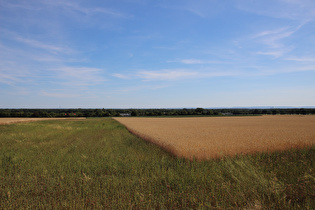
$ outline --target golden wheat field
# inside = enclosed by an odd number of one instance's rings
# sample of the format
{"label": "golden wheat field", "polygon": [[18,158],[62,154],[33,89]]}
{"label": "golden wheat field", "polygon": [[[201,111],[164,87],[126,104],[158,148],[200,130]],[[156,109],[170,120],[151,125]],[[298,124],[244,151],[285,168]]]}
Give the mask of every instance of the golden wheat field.
{"label": "golden wheat field", "polygon": [[113,118],[126,126],[129,131],[146,140],[154,143],[162,147],[177,156],[189,158],[204,159],[216,158],[224,156],[232,156],[238,154],[242,154],[253,153],[263,151],[274,151],[307,146],[315,143],[315,116],[288,115],[284,116],[264,116],[242,117],[202,117],[180,118]]}
{"label": "golden wheat field", "polygon": [[0,118],[0,125],[3,124],[7,124],[16,123],[25,122],[38,121],[49,120],[53,120],[70,119],[86,119],[84,118]]}

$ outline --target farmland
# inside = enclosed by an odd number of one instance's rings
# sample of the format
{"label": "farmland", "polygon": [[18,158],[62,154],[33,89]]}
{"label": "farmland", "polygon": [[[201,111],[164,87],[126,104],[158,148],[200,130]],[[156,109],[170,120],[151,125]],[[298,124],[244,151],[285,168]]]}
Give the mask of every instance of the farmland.
{"label": "farmland", "polygon": [[50,120],[0,125],[0,209],[90,209],[94,208],[103,209],[228,209],[310,209],[315,206],[314,197],[315,176],[314,171],[315,147],[311,146],[300,149],[294,149],[273,153],[260,153],[253,155],[245,155],[231,158],[225,157],[218,160],[198,161],[175,157],[169,154],[162,149],[133,135],[122,125],[110,118],[89,118],[85,120]]}
{"label": "farmland", "polygon": [[211,117],[195,118],[114,118],[123,124],[133,133],[166,149],[175,155],[192,159],[193,158],[202,159],[219,158],[225,156],[231,156],[239,154],[243,154],[267,151],[276,151],[305,146],[315,144],[315,116],[305,116],[292,115],[288,116],[269,116],[247,117],[219,117],[215,118]]}

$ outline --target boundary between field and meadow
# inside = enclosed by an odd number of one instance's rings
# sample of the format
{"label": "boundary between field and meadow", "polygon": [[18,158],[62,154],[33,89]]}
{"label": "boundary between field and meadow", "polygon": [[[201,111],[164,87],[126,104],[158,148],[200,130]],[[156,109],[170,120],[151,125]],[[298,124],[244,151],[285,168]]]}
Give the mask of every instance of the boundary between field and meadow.
{"label": "boundary between field and meadow", "polygon": [[114,118],[110,118],[122,125],[130,133],[143,140],[149,144],[152,144],[160,148],[161,148],[167,153],[171,156],[175,158],[178,157],[175,147],[171,146],[173,145],[162,143],[157,141],[153,138],[147,135],[141,133],[135,130],[130,128],[124,124],[120,122]]}

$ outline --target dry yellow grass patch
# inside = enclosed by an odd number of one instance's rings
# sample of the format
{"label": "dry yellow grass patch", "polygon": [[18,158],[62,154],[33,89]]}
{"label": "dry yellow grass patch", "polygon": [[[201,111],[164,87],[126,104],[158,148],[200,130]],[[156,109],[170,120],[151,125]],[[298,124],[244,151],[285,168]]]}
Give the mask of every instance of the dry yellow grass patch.
{"label": "dry yellow grass patch", "polygon": [[23,122],[39,121],[46,120],[53,120],[70,119],[86,119],[84,118],[0,118],[0,124],[7,124]]}
{"label": "dry yellow grass patch", "polygon": [[241,117],[216,117],[182,118],[113,118],[125,125],[129,131],[166,149],[175,155],[189,158],[206,159],[220,157],[227,155],[233,155],[245,153],[252,153],[262,151],[269,151],[282,150],[297,147],[303,147],[307,145],[311,145],[315,143],[315,116],[301,116],[296,115],[292,116],[275,116]]}

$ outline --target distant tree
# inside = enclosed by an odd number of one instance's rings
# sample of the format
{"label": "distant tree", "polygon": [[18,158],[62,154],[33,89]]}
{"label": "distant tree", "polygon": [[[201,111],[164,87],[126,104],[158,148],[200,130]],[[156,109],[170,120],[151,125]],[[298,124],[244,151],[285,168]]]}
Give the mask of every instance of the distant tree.
{"label": "distant tree", "polygon": [[196,108],[195,110],[195,114],[199,115],[203,114],[204,109],[202,108]]}
{"label": "distant tree", "polygon": [[241,113],[239,109],[236,109],[232,111],[233,115],[240,115]]}
{"label": "distant tree", "polygon": [[196,108],[195,111],[198,112],[203,112],[205,110],[202,108]]}
{"label": "distant tree", "polygon": [[303,108],[300,109],[300,114],[305,115],[307,114],[306,110]]}
{"label": "distant tree", "polygon": [[273,116],[274,115],[280,114],[280,111],[277,109],[273,109],[272,112]]}
{"label": "distant tree", "polygon": [[266,115],[267,114],[267,110],[265,108],[263,111],[262,109],[262,114]]}
{"label": "distant tree", "polygon": [[96,110],[95,111],[95,116],[98,117],[103,117],[103,111],[99,109],[98,109]]}
{"label": "distant tree", "polygon": [[206,111],[208,112],[205,114],[210,115],[214,115],[213,109],[212,111],[211,109]]}
{"label": "distant tree", "polygon": [[214,115],[219,115],[219,112],[218,111],[214,111]]}
{"label": "distant tree", "polygon": [[255,109],[253,112],[254,115],[257,115],[262,113],[262,111],[258,109]]}
{"label": "distant tree", "polygon": [[186,109],[182,109],[184,110],[180,111],[180,115],[188,115],[188,113]]}
{"label": "distant tree", "polygon": [[137,110],[132,110],[131,115],[132,116],[139,116],[139,114]]}
{"label": "distant tree", "polygon": [[31,117],[36,117],[34,118],[41,117],[39,113],[40,112],[34,112]]}

